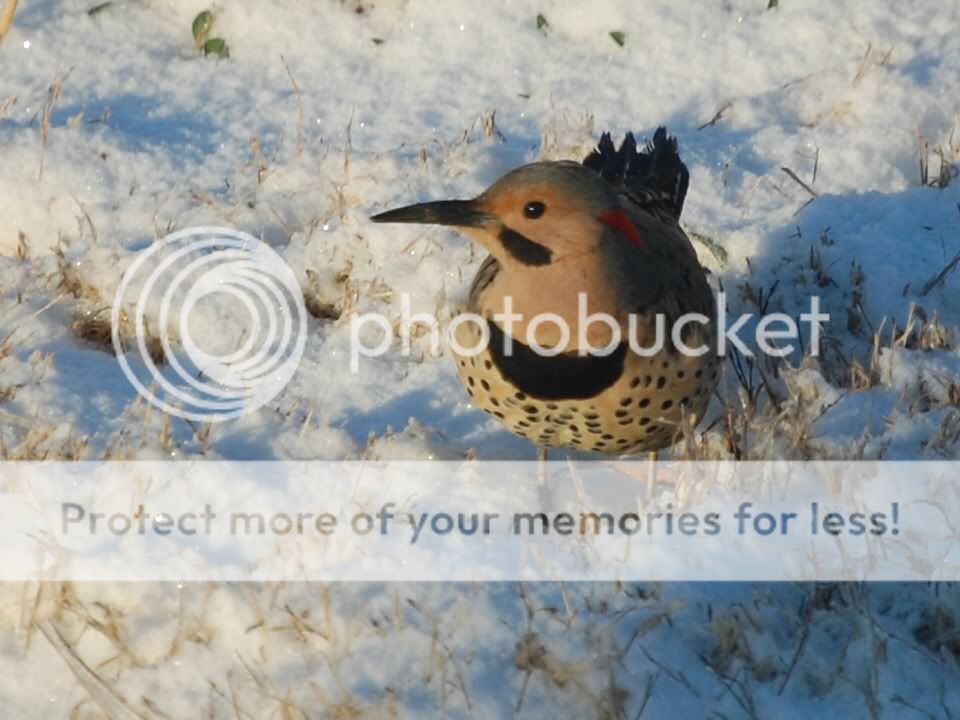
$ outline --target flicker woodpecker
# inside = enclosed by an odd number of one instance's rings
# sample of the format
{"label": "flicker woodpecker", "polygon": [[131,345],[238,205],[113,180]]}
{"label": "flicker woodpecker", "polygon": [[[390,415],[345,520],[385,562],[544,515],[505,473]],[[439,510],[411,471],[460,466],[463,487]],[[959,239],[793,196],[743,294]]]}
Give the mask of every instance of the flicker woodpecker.
{"label": "flicker woodpecker", "polygon": [[[374,222],[435,224],[455,227],[490,251],[473,280],[465,310],[483,321],[457,323],[452,350],[461,380],[475,405],[542,449],[556,447],[622,454],[659,450],[676,442],[684,415],[696,422],[702,417],[718,378],[715,299],[690,240],[678,224],[690,176],[678,153],[676,141],[661,127],[641,150],[630,133],[617,150],[608,133],[584,161],[535,162],[512,170],[475,199],[426,202],[374,215]],[[610,320],[588,322],[596,314]]]}

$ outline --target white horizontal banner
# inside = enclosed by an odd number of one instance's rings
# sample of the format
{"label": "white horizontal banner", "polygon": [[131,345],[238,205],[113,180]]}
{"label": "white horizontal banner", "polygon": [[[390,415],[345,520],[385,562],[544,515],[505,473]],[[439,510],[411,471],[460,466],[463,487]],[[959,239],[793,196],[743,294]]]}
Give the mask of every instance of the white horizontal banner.
{"label": "white horizontal banner", "polygon": [[863,580],[960,580],[960,463],[809,463],[551,462],[545,467],[533,462],[184,462],[0,463],[0,580],[219,581],[325,580],[330,581],[699,580],[792,581]]}

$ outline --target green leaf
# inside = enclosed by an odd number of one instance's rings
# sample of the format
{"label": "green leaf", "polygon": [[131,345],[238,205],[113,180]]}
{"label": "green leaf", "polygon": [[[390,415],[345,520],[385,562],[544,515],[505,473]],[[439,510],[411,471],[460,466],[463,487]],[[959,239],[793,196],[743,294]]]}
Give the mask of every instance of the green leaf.
{"label": "green leaf", "polygon": [[221,58],[229,58],[229,49],[225,40],[221,38],[211,38],[205,42],[202,49],[205,56],[215,56]]}
{"label": "green leaf", "polygon": [[536,21],[537,29],[545,33],[550,27],[549,23],[543,14],[537,14]]}
{"label": "green leaf", "polygon": [[626,37],[625,33],[618,31],[613,31],[609,33],[609,34],[612,39],[619,45],[617,46],[623,47],[625,43]]}
{"label": "green leaf", "polygon": [[213,14],[209,11],[203,11],[197,15],[192,24],[192,31],[197,47],[203,47],[211,30],[213,23]]}
{"label": "green leaf", "polygon": [[780,7],[779,6],[779,0],[769,0],[767,8],[768,10],[772,9]]}

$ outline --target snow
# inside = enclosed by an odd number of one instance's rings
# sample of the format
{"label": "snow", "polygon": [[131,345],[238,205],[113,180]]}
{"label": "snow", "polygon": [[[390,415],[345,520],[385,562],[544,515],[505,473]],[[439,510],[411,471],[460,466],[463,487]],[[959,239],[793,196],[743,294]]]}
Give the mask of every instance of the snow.
{"label": "snow", "polygon": [[[421,459],[532,459],[532,449],[469,406],[448,357],[402,356],[397,347],[349,372],[350,313],[379,312],[398,319],[404,291],[414,312],[434,312],[461,297],[482,257],[464,237],[435,228],[372,225],[369,214],[416,200],[471,196],[512,167],[535,158],[582,157],[603,130],[649,137],[660,123],[677,135],[692,177],[683,225],[726,251],[725,261],[698,242],[701,258],[728,290],[733,312],[756,311],[749,297],[778,283],[768,309],[799,314],[815,291],[831,315],[829,352],[771,381],[783,409],[755,414],[740,436],[749,455],[771,458],[960,459],[960,328],[960,270],[926,287],[960,250],[960,179],[942,188],[920,186],[920,158],[928,145],[931,179],[960,156],[960,3],[781,1],[774,11],[762,0],[696,4],[597,0],[585,6],[556,0],[236,2],[217,7],[214,33],[228,40],[230,59],[199,58],[189,31],[204,3],[188,0],[115,2],[90,16],[93,1],[23,1],[0,50],[0,448],[4,458]],[[620,717],[709,716],[949,717],[960,712],[956,675],[960,597],[952,585],[853,585],[836,588],[756,584],[578,585],[120,585],[68,583],[0,586],[0,695],[4,717],[195,716],[427,716]],[[139,400],[111,354],[81,329],[101,316],[137,253],[172,230],[210,223],[243,229],[270,244],[319,298],[345,312],[339,321],[313,318],[301,367],[283,393],[256,414],[204,430],[165,417]],[[704,454],[729,456],[722,422],[699,438]],[[749,417],[729,367],[725,395],[739,417]],[[237,331],[211,322],[213,338]],[[781,168],[788,168],[817,194],[813,196]]]}

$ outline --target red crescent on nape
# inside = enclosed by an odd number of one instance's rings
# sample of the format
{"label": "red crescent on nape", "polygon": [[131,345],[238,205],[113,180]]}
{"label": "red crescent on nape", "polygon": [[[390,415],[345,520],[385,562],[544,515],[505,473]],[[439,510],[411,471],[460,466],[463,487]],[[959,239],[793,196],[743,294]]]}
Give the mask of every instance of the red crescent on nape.
{"label": "red crescent on nape", "polygon": [[629,241],[644,250],[649,250],[648,246],[633,223],[625,212],[620,210],[605,211],[599,216],[599,220],[608,226],[617,230],[624,234]]}

